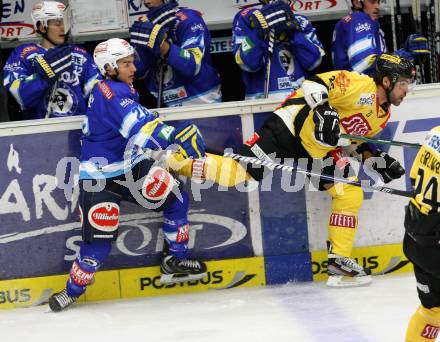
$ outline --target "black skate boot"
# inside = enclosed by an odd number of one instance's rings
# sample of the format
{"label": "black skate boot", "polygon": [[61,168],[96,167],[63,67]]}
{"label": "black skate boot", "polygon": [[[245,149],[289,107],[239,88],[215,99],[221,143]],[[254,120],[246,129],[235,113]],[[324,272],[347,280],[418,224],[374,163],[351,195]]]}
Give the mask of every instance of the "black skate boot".
{"label": "black skate boot", "polygon": [[49,305],[50,309],[54,312],[59,312],[65,309],[74,303],[77,299],[77,297],[72,297],[68,295],[66,288],[60,292],[53,295],[49,298]]}
{"label": "black skate boot", "polygon": [[327,240],[328,250],[329,251],[328,258],[328,278],[327,285],[333,287],[338,287],[359,286],[369,284],[372,280],[371,275],[371,271],[369,268],[365,268],[359,265],[355,260],[351,258],[338,255],[332,253],[332,248],[331,243]]}
{"label": "black skate boot", "polygon": [[207,275],[207,269],[206,264],[195,259],[179,259],[176,257],[171,255],[167,255],[163,260],[160,268],[163,275],[160,280],[161,284],[169,284],[201,279]]}

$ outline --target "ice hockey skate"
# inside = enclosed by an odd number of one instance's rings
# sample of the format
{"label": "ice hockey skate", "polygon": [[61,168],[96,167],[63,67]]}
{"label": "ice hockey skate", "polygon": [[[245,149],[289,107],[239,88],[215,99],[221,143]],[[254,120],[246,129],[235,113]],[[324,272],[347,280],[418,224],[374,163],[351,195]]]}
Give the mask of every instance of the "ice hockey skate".
{"label": "ice hockey skate", "polygon": [[331,287],[350,287],[366,285],[372,282],[371,271],[369,268],[365,268],[359,265],[354,259],[338,255],[332,253],[332,248],[330,242],[327,242],[329,251],[328,258],[328,278],[327,285]]}
{"label": "ice hockey skate", "polygon": [[68,289],[63,289],[62,291],[53,295],[49,298],[49,305],[50,309],[54,312],[59,312],[66,309],[67,308],[74,303],[77,299],[77,297],[72,297],[68,295],[67,290]]}
{"label": "ice hockey skate", "polygon": [[207,270],[206,264],[195,259],[179,259],[176,257],[171,255],[167,255],[163,260],[160,268],[162,273],[160,281],[161,284],[171,284],[184,282],[201,279],[207,276],[206,270]]}

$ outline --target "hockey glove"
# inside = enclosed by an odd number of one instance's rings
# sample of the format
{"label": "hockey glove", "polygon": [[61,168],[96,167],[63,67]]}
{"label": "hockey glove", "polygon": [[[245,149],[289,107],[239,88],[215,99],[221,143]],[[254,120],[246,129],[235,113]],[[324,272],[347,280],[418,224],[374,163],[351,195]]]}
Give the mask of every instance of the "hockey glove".
{"label": "hockey glove", "polygon": [[271,4],[264,5],[260,10],[256,10],[252,13],[250,18],[253,25],[259,29],[263,37],[267,36],[270,30],[274,29],[275,34],[279,34],[284,31],[293,27],[297,24],[292,11],[290,7],[286,3],[282,1],[278,1]]}
{"label": "hockey glove", "polygon": [[146,48],[152,52],[156,57],[160,57],[160,48],[162,44],[166,38],[167,34],[167,29],[160,25],[147,22],[136,21],[132,26],[129,31],[130,35],[131,44],[137,47],[141,47]]}
{"label": "hockey glove", "polygon": [[170,138],[170,142],[178,145],[181,153],[186,158],[198,159],[205,156],[205,147],[203,138],[201,134],[196,125],[192,124],[188,121],[183,121],[176,126]]}
{"label": "hockey glove", "polygon": [[179,5],[174,1],[169,2],[169,3],[156,7],[149,9],[148,14],[147,12],[147,17],[150,22],[154,24],[158,24],[167,28],[168,29],[174,29],[177,21],[176,13],[178,9],[177,6]]}
{"label": "hockey glove", "polygon": [[340,133],[339,122],[339,116],[337,112],[327,103],[315,107],[313,115],[313,119],[315,126],[314,134],[317,141],[325,145],[332,146],[336,146],[338,142]]}
{"label": "hockey glove", "polygon": [[413,57],[420,56],[426,56],[430,54],[427,38],[420,34],[412,34],[410,35],[409,35],[405,43],[405,50],[410,53]]}
{"label": "hockey glove", "polygon": [[52,82],[58,79],[59,76],[71,66],[72,62],[71,51],[72,53],[72,46],[61,45],[48,50],[44,55],[45,56],[40,56],[35,59],[36,63],[35,65],[37,73],[42,77]]}
{"label": "hockey glove", "polygon": [[387,154],[387,153],[380,150],[377,150],[375,154],[375,158],[382,158],[383,161],[373,161],[371,165],[372,169],[378,173],[379,173],[385,183],[389,183],[394,179],[398,179],[406,173],[404,169],[399,162]]}

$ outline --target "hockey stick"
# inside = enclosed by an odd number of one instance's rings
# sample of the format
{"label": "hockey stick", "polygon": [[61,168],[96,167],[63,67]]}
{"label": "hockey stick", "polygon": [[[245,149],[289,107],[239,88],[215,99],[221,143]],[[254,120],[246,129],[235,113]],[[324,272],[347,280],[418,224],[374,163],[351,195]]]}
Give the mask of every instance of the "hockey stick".
{"label": "hockey stick", "polygon": [[402,16],[401,11],[400,0],[396,0],[396,15],[397,27],[399,28],[397,31],[397,47],[399,48],[403,47],[404,41],[403,35]]}
{"label": "hockey stick", "polygon": [[337,183],[343,183],[359,187],[365,190],[369,190],[391,194],[406,197],[413,197],[414,195],[413,191],[407,191],[386,187],[371,185],[364,181],[352,181],[348,179],[319,174],[293,166],[284,165],[271,161],[264,161],[254,157],[248,157],[230,152],[225,151],[223,156],[254,165],[264,166],[271,170],[279,169],[279,170],[291,172],[296,172],[304,174],[310,177],[315,177]]}
{"label": "hockey stick", "polygon": [[273,29],[271,29],[269,33],[268,50],[268,60],[266,65],[266,69],[264,83],[264,98],[268,98],[269,92],[270,83],[271,67],[271,60],[272,58],[275,39],[275,33]]}
{"label": "hockey stick", "polygon": [[164,61],[161,57],[158,63],[158,87],[157,104],[157,108],[161,108],[163,103],[163,89],[164,69]]}
{"label": "hockey stick", "polygon": [[[412,5],[409,10],[410,10],[410,14],[412,14],[411,21],[412,26],[415,33],[422,34],[423,34],[422,30],[421,15],[421,5],[420,0],[412,0]],[[424,66],[421,60],[416,59],[415,63],[416,69],[416,79],[418,84],[423,84],[425,83],[425,79]]]}
{"label": "hockey stick", "polygon": [[401,142],[403,141],[386,140],[377,138],[373,138],[361,136],[359,136],[341,133],[340,136],[342,138],[357,140],[360,140],[373,143],[391,145],[405,147],[415,148],[419,149],[422,145],[417,143]]}
{"label": "hockey stick", "polygon": [[394,0],[390,0],[391,18],[392,37],[393,45],[393,49],[394,51],[398,50],[397,45],[396,29],[395,10],[395,5]]}
{"label": "hockey stick", "polygon": [[440,0],[434,0],[434,13],[435,29],[435,33],[436,61],[435,61],[437,65],[436,72],[437,70],[437,80],[439,80],[440,78]]}

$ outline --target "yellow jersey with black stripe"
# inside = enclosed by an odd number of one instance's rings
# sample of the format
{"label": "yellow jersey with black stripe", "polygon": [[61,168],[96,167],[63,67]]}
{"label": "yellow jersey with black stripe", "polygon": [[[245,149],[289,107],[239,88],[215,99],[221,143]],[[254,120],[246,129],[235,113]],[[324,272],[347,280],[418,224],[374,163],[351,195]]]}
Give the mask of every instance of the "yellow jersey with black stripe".
{"label": "yellow jersey with black stripe", "polygon": [[431,130],[427,136],[414,161],[410,173],[410,177],[415,189],[415,197],[410,200],[423,214],[429,214],[439,212],[440,203],[439,201],[440,162],[440,125]]}
{"label": "yellow jersey with black stripe", "polygon": [[[370,137],[375,136],[385,127],[390,115],[389,111],[384,110],[378,103],[377,94],[377,87],[373,79],[368,76],[359,74],[355,72],[343,71],[332,71],[316,75],[315,80],[326,87],[328,90],[329,104],[339,113],[340,121],[340,129],[342,133],[361,136]],[[315,127],[313,120],[313,112],[305,101],[303,91],[300,89],[290,95],[280,107],[274,112],[281,117],[293,135],[299,137],[304,147],[311,157],[316,158],[322,158],[329,152],[335,148],[333,147],[324,145],[315,139],[314,131]]]}

